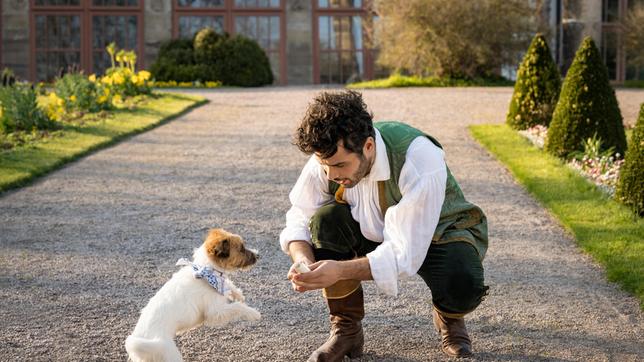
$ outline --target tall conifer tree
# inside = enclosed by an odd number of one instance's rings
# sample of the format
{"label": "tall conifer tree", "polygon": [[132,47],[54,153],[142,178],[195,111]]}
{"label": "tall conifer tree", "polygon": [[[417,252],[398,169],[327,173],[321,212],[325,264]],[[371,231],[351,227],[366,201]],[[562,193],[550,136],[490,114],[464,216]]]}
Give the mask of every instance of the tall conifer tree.
{"label": "tall conifer tree", "polygon": [[609,82],[608,71],[602,60],[598,50],[591,37],[586,37],[582,43],[565,78],[559,99],[552,118],[544,148],[550,153],[560,157],[568,157],[573,151],[583,151],[582,142],[596,134],[602,141],[602,150],[614,147],[615,152],[624,154],[626,147],[626,139],[621,114],[614,91]]}
{"label": "tall conifer tree", "polygon": [[519,68],[507,118],[507,122],[512,128],[522,130],[538,125],[548,126],[558,99],[561,85],[561,79],[559,71],[553,59],[543,34],[537,34],[533,39],[527,51]]}
{"label": "tall conifer tree", "polygon": [[631,207],[639,216],[644,216],[644,102],[640,110],[639,117],[636,123],[628,149],[625,156],[625,162],[620,171],[620,175],[616,191],[616,198],[621,202]]}

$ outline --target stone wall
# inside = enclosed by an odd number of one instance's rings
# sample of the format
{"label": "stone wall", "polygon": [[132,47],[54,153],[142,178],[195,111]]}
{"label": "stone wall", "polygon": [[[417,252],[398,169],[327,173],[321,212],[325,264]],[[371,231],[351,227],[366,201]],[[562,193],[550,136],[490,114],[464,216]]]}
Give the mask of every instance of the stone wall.
{"label": "stone wall", "polygon": [[149,68],[156,58],[161,42],[172,39],[172,0],[145,0],[144,25],[144,67]]}
{"label": "stone wall", "polygon": [[309,84],[313,83],[313,59],[312,28],[312,1],[308,0],[287,0],[286,7],[286,40],[287,84],[292,85]]}
{"label": "stone wall", "polygon": [[24,79],[29,79],[30,49],[30,41],[29,34],[30,30],[29,23],[29,0],[2,0],[2,14],[0,23],[2,27],[2,63],[4,67],[11,68],[18,77]]}

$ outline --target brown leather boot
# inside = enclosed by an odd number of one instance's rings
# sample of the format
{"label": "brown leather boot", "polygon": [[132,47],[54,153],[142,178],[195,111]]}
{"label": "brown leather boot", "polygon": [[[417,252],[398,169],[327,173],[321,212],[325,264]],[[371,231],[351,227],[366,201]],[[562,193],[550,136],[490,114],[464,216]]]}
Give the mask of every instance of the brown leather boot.
{"label": "brown leather boot", "polygon": [[471,346],[471,341],[466,329],[463,316],[453,315],[440,311],[434,306],[433,311],[433,318],[434,324],[441,337],[441,348],[443,352],[451,357],[468,357],[472,355]]}
{"label": "brown leather boot", "polygon": [[324,361],[342,361],[345,355],[354,358],[361,356],[363,352],[364,338],[361,322],[364,316],[364,304],[363,291],[359,280],[343,280],[324,290],[324,294],[327,300],[330,312],[331,331],[328,340],[311,355],[308,360],[309,362]]}

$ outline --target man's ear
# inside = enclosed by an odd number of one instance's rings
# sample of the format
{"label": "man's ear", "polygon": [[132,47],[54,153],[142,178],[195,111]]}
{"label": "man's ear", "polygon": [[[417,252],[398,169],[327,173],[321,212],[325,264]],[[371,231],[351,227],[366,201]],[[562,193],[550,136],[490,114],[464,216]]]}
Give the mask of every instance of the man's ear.
{"label": "man's ear", "polygon": [[363,154],[364,152],[365,151],[371,151],[375,149],[375,140],[373,137],[369,136],[366,140],[363,149]]}
{"label": "man's ear", "polygon": [[218,242],[213,251],[214,255],[219,258],[226,258],[229,256],[230,248],[230,243],[228,239],[222,239],[222,240]]}

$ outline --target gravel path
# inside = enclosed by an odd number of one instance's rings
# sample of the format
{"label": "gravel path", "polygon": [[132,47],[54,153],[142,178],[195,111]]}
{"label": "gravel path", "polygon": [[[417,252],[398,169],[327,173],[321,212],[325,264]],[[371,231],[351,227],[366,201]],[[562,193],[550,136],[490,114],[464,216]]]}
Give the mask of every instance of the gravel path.
{"label": "gravel path", "polygon": [[[236,324],[228,329],[201,328],[177,338],[186,361],[300,361],[325,340],[328,330],[326,307],[319,292],[294,294],[284,276],[291,262],[280,250],[277,241],[288,205],[287,195],[306,158],[289,144],[290,135],[308,102],[320,89],[306,87],[222,90],[205,93],[211,102],[174,121],[71,164],[26,188],[0,195],[0,359],[8,361],[70,360],[126,360],[123,342],[136,323],[140,309],[177,268],[173,265],[179,257],[189,257],[210,227],[223,227],[240,234],[263,255],[255,269],[232,278],[245,292],[249,303],[264,313],[261,322]],[[377,119],[400,119],[428,131],[444,144],[449,164],[468,198],[482,207],[489,217],[491,246],[484,264],[492,295],[467,319],[476,354],[474,360],[515,361],[644,361],[644,322],[636,300],[605,279],[602,269],[580,251],[562,227],[514,181],[507,171],[470,138],[466,126],[473,123],[503,122],[512,89],[506,88],[365,90],[365,99]],[[361,361],[414,361],[443,360],[430,315],[429,292],[419,277],[402,280],[399,299],[381,295],[372,283],[366,283],[365,354]],[[617,92],[626,121],[634,122],[644,91],[625,90]]]}

